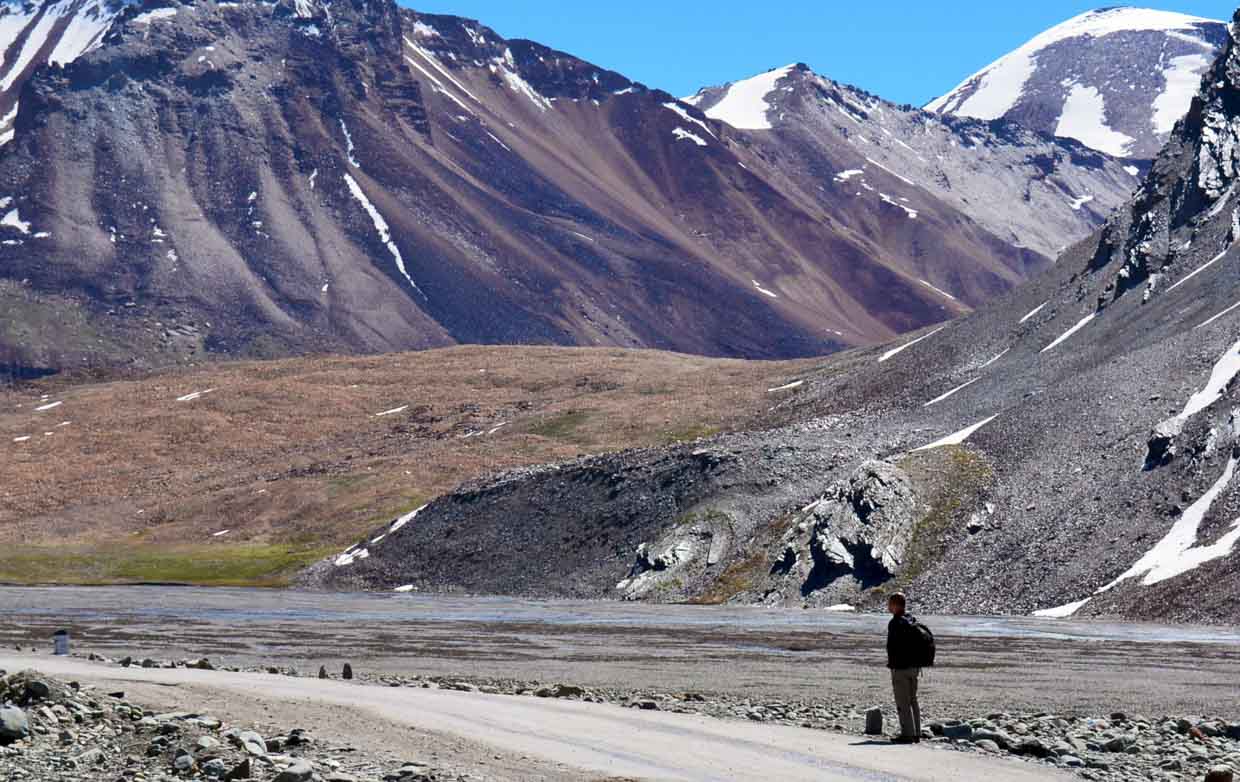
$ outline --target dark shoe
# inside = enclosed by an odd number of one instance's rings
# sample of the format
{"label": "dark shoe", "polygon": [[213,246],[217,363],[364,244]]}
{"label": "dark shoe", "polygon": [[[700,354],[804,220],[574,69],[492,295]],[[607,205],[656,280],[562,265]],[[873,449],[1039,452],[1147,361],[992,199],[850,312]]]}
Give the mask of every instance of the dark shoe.
{"label": "dark shoe", "polygon": [[890,743],[897,744],[914,744],[919,742],[918,737],[906,736],[901,735],[892,738]]}

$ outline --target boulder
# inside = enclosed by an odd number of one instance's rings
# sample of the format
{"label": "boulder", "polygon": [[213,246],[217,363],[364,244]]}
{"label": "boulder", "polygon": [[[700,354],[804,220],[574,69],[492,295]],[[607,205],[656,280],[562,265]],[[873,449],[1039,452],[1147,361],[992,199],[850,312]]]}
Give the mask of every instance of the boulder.
{"label": "boulder", "polygon": [[1233,769],[1229,766],[1216,766],[1208,771],[1205,777],[1205,782],[1234,782],[1235,776]]}
{"label": "boulder", "polygon": [[252,768],[250,759],[246,758],[225,775],[224,779],[228,782],[234,782],[238,780],[248,780],[252,778]]}
{"label": "boulder", "polygon": [[941,735],[947,738],[956,739],[962,739],[966,740],[971,738],[973,734],[973,729],[971,725],[965,724],[946,724],[941,727]]}
{"label": "boulder", "polygon": [[0,708],[0,746],[5,746],[27,737],[30,732],[28,719],[24,711],[15,707]]}

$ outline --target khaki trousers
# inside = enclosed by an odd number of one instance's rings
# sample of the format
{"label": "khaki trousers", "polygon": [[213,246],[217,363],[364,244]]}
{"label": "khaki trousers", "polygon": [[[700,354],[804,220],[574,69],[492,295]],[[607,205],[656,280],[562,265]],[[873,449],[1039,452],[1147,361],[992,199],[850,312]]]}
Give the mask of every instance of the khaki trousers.
{"label": "khaki trousers", "polygon": [[921,734],[921,720],[920,709],[917,696],[920,668],[891,669],[893,690],[900,724],[900,736],[920,738]]}

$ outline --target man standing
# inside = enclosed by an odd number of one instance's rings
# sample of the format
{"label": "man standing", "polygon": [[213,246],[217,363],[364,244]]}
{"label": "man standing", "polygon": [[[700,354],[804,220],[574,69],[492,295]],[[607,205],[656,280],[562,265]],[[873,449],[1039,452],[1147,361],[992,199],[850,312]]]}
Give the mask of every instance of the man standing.
{"label": "man standing", "polygon": [[888,626],[887,649],[887,667],[891,670],[892,683],[900,724],[900,735],[892,739],[895,744],[919,743],[921,735],[920,711],[917,694],[923,656],[923,638],[916,625],[916,619],[906,612],[907,599],[904,594],[897,592],[889,596],[888,609],[892,616]]}

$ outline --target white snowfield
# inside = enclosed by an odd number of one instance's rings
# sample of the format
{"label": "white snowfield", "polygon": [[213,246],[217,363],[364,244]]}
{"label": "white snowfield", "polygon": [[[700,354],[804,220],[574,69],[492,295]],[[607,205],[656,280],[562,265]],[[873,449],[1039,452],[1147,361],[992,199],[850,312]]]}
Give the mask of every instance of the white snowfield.
{"label": "white snowfield", "polygon": [[[1055,132],[1057,136],[1074,138],[1089,146],[1117,157],[1125,157],[1134,139],[1109,127],[1107,123],[1105,101],[1098,88],[1076,84],[1072,86],[1065,102]],[[1080,209],[1078,204],[1074,209]]]}
{"label": "white snowfield", "polygon": [[[987,120],[1000,118],[1015,105],[1034,70],[1036,54],[1045,48],[1061,41],[1088,35],[1096,38],[1118,32],[1150,30],[1155,31],[1191,31],[1196,24],[1217,22],[1210,19],[1161,10],[1132,8],[1109,8],[1080,14],[1036,36],[1020,47],[967,78],[950,92],[926,105],[926,111],[951,113]],[[1175,119],[1186,111],[1197,86],[1194,81]],[[959,94],[980,77],[982,84],[968,99]]]}
{"label": "white snowfield", "polygon": [[[1123,32],[1157,31],[1196,52],[1151,53],[1144,78],[1160,76],[1163,82],[1161,91],[1152,97],[1149,131],[1156,136],[1165,136],[1188,110],[1202,76],[1214,59],[1214,46],[1200,34],[1197,25],[1221,25],[1220,21],[1166,11],[1121,7],[1085,12],[1038,35],[966,79],[950,92],[926,105],[926,110],[986,120],[1001,118],[1018,105],[1039,69],[1039,59],[1049,47],[1077,39],[1082,50],[1097,46],[1100,38]],[[1106,97],[1116,97],[1132,86],[1108,81],[1089,85],[1074,82],[1084,75],[1076,73],[1062,83],[1068,90],[1055,135],[1074,138],[1093,148],[1121,157],[1128,155],[1134,139],[1112,127],[1107,114]]]}
{"label": "white snowfield", "polygon": [[116,688],[128,682],[178,687],[216,694],[238,693],[274,702],[299,703],[307,700],[350,709],[376,728],[376,735],[411,729],[479,742],[498,753],[529,756],[577,770],[581,779],[610,778],[704,782],[727,780],[777,780],[791,782],[1024,782],[1072,779],[1062,771],[1017,760],[920,746],[877,745],[860,737],[791,727],[644,710],[567,700],[465,693],[445,690],[383,687],[263,674],[105,667],[72,658],[32,657],[0,652],[0,667],[9,670],[37,669],[46,674]]}
{"label": "white snowfield", "polygon": [[704,113],[710,118],[722,121],[738,129],[763,130],[772,128],[767,115],[770,108],[767,98],[775,89],[778,82],[786,76],[794,69],[796,65],[788,65],[730,85],[722,99]]}

